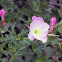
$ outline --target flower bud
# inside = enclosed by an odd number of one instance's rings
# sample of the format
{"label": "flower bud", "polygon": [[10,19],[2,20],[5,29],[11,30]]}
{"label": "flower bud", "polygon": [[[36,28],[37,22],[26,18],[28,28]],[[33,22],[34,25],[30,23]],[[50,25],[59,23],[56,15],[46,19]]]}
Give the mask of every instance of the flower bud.
{"label": "flower bud", "polygon": [[53,29],[55,24],[56,24],[57,20],[56,21],[56,17],[52,17],[50,23],[50,28]]}

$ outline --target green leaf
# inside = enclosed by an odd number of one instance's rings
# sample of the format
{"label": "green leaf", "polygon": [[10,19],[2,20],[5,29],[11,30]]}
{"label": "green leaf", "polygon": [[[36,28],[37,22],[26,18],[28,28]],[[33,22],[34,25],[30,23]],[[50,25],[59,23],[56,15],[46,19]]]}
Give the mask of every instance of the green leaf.
{"label": "green leaf", "polygon": [[7,62],[7,60],[8,59],[4,58],[3,57],[2,62]]}
{"label": "green leaf", "polygon": [[54,36],[59,37],[59,35],[52,34],[48,34],[48,36],[49,36],[56,37]]}
{"label": "green leaf", "polygon": [[62,19],[59,24],[58,30],[60,34],[61,33],[62,35]]}

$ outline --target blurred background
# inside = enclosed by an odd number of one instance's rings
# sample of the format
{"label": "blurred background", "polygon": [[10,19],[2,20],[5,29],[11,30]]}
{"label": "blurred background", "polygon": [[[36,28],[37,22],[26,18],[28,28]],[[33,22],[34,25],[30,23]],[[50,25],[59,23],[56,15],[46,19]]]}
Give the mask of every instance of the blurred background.
{"label": "blurred background", "polygon": [[59,22],[59,18],[60,19],[62,18],[58,15],[61,15],[59,13],[62,9],[62,5],[61,0],[8,0],[4,1],[6,0],[1,0],[0,3],[0,9],[2,9],[2,7],[5,11],[5,21],[8,22],[17,22],[18,25],[18,22],[25,23],[29,24],[31,22],[27,20],[31,20],[32,16],[35,15],[39,17],[39,16],[43,18],[44,18],[45,21],[49,23],[50,22],[50,18],[53,16],[55,16]]}
{"label": "blurred background", "polygon": [[[0,29],[0,60],[1,60],[0,62],[56,62],[54,61],[57,60],[57,62],[62,61],[62,56],[60,52],[60,55],[61,55],[59,59],[58,58],[58,57],[55,59],[53,59],[51,58],[53,54],[55,58],[57,54],[57,56],[59,55],[56,53],[57,51],[55,50],[55,53],[54,50],[49,47],[44,49],[43,48],[44,45],[42,44],[41,46],[39,42],[38,44],[38,41],[34,40],[37,42],[31,43],[32,42],[25,37],[28,37],[28,30],[29,30],[25,25],[25,24],[29,25],[32,20],[32,16],[34,16],[34,15],[38,17],[42,17],[45,21],[46,22],[49,24],[50,24],[50,20],[52,16],[56,17],[57,21],[58,24],[61,20],[62,18],[62,0],[0,0],[0,9],[4,9],[5,11],[5,17],[4,21],[9,24],[7,25],[9,26],[1,26]],[[47,58],[49,58],[51,59],[46,59],[46,61],[45,61],[43,57],[44,57],[45,51],[46,51],[49,50],[50,52],[47,56]],[[55,31],[58,29],[56,29],[54,30],[55,34],[59,34],[60,36],[60,32],[62,35],[62,30],[61,32],[59,31]],[[57,43],[52,44],[55,46],[55,44],[59,44]],[[54,53],[52,53],[53,50]],[[0,20],[1,22],[1,17]],[[61,52],[62,50],[59,51]],[[40,55],[43,54],[42,56]],[[41,52],[42,50],[42,54]],[[41,58],[43,59],[40,59]]]}

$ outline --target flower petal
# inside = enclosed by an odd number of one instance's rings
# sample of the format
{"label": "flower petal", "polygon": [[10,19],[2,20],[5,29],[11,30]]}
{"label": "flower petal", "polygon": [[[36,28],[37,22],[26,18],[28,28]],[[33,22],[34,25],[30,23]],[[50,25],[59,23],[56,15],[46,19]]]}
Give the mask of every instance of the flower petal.
{"label": "flower petal", "polygon": [[43,18],[34,16],[32,17],[32,21],[40,20],[40,21],[44,22]]}
{"label": "flower petal", "polygon": [[45,22],[43,23],[41,29],[42,27],[43,32],[48,30],[50,26],[46,23]]}
{"label": "flower petal", "polygon": [[47,41],[47,35],[46,37],[42,37],[41,39],[43,43],[46,43]]}
{"label": "flower petal", "polygon": [[34,40],[34,38],[30,32],[29,31],[28,37],[30,40]]}
{"label": "flower petal", "polygon": [[36,20],[37,18],[38,17],[34,16],[32,17],[32,21]]}
{"label": "flower petal", "polygon": [[36,27],[38,29],[42,29],[43,25],[42,27],[42,24],[45,23],[40,20],[35,20],[37,21],[32,21],[30,24],[30,31],[33,31]]}
{"label": "flower petal", "polygon": [[41,37],[46,37],[48,33],[48,29],[46,32],[45,30],[42,34],[41,32]]}

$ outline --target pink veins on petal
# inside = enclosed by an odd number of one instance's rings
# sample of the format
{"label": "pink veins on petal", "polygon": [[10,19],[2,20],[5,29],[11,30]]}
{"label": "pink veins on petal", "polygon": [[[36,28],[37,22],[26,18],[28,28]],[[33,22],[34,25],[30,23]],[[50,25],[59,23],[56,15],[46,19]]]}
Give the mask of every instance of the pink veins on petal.
{"label": "pink veins on petal", "polygon": [[44,22],[43,18],[34,16],[32,18],[32,22],[30,24],[29,32],[28,37],[31,41],[32,40],[36,39],[42,41],[44,44],[47,40],[47,37],[49,26],[46,22]]}

